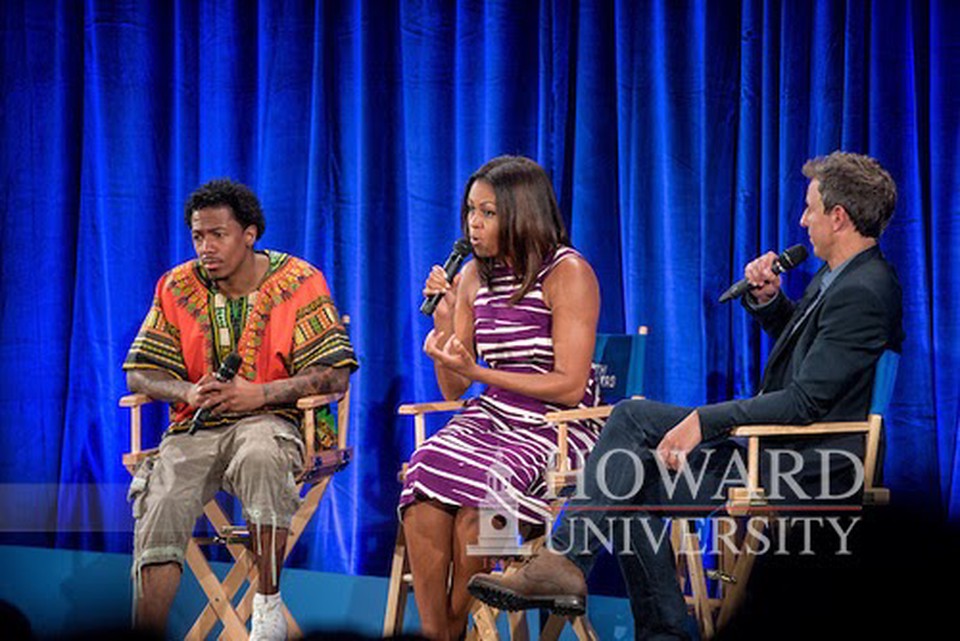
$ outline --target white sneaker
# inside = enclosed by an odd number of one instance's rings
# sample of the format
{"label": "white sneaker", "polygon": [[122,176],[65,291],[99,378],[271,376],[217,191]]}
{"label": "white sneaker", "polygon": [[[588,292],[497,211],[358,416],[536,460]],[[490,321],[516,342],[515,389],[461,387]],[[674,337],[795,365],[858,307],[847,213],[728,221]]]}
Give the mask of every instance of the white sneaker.
{"label": "white sneaker", "polygon": [[286,641],[287,635],[287,627],[281,606],[282,602],[278,594],[269,597],[258,593],[254,595],[250,641]]}

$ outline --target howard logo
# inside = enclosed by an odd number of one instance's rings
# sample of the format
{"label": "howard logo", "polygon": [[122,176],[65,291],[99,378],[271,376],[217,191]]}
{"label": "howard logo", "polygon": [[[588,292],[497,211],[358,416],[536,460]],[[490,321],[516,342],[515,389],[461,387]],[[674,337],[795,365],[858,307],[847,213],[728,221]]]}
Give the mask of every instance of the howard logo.
{"label": "howard logo", "polygon": [[532,554],[532,545],[523,542],[519,530],[519,523],[516,514],[518,510],[518,500],[508,491],[509,481],[514,471],[498,461],[489,468],[487,475],[487,494],[479,509],[479,532],[477,544],[467,544],[467,554],[471,556],[488,556],[492,557],[525,556]]}

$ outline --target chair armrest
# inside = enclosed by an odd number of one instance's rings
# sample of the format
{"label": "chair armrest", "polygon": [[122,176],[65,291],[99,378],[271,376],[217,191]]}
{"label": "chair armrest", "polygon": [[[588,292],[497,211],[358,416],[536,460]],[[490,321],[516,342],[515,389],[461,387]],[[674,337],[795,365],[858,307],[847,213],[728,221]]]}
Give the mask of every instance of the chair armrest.
{"label": "chair armrest", "polygon": [[[321,453],[316,450],[315,433],[316,423],[314,414],[312,410],[329,405],[336,402],[340,402],[347,398],[348,390],[342,392],[305,396],[297,400],[296,407],[303,412],[303,420],[302,431],[304,439],[304,474],[309,473],[316,465],[316,457]],[[340,424],[338,416],[338,449],[346,449],[346,443],[345,424]]]}
{"label": "chair armrest", "polygon": [[[122,396],[119,402],[120,407],[130,408],[130,455],[136,455],[141,452],[142,445],[141,434],[141,407],[152,402],[154,400],[145,394],[137,393]],[[128,455],[124,455],[123,461],[124,465],[130,468],[127,459]]]}
{"label": "chair armrest", "polygon": [[570,471],[567,461],[568,453],[567,422],[578,420],[601,419],[608,417],[614,409],[614,405],[604,405],[588,408],[578,408],[547,413],[543,416],[547,422],[556,424],[558,428],[557,439],[558,456],[557,467],[547,471],[549,484],[557,491],[570,484],[567,476]]}
{"label": "chair armrest", "polygon": [[297,402],[297,408],[301,410],[306,410],[315,409],[340,401],[344,397],[344,393],[331,393],[329,394],[313,395],[300,398]]}
{"label": "chair armrest", "polygon": [[397,410],[398,415],[413,415],[414,421],[415,447],[419,448],[425,439],[425,426],[424,415],[428,413],[454,411],[461,408],[464,404],[464,400],[459,400],[406,404],[400,405]]}
{"label": "chair armrest", "polygon": [[816,423],[808,425],[756,425],[735,427],[729,435],[739,437],[801,436],[807,436],[850,433],[863,433],[869,431],[871,425],[867,422],[836,422],[832,423]]}
{"label": "chair armrest", "polygon": [[453,411],[462,407],[465,401],[459,400],[406,404],[400,405],[397,410],[398,415],[419,415],[436,412]]}
{"label": "chair armrest", "polygon": [[579,408],[548,413],[544,415],[544,419],[548,422],[553,423],[559,423],[577,420],[599,419],[608,417],[614,409],[614,405],[603,405],[599,406],[586,408]]}
{"label": "chair armrest", "polygon": [[151,449],[127,453],[122,455],[122,462],[132,476],[135,472],[136,468],[140,463],[142,461],[155,455],[159,452],[159,448],[153,448]]}
{"label": "chair armrest", "polygon": [[731,488],[729,492],[730,506],[741,512],[751,506],[765,504],[765,492],[759,483],[759,472],[760,456],[759,445],[761,438],[772,437],[806,437],[841,434],[863,434],[867,440],[864,458],[864,502],[882,504],[889,501],[889,492],[883,488],[873,488],[873,478],[877,463],[877,447],[882,421],[881,415],[871,415],[867,421],[833,422],[814,423],[807,425],[755,425],[735,427],[730,433],[731,437],[747,438],[747,488]]}
{"label": "chair armrest", "polygon": [[553,497],[559,497],[562,491],[568,488],[576,486],[578,479],[578,471],[548,469],[544,475],[546,484]]}
{"label": "chair armrest", "polygon": [[119,407],[135,408],[153,402],[153,399],[144,394],[136,393],[123,396],[119,401]]}

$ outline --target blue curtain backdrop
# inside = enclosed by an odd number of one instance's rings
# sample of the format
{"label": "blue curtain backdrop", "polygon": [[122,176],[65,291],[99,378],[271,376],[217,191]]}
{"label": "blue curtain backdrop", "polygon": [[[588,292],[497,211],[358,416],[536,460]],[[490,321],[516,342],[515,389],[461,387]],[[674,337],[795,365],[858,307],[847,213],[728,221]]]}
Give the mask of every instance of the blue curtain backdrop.
{"label": "blue curtain backdrop", "polygon": [[[958,446],[960,375],[960,270],[950,253],[960,247],[960,11],[957,2],[792,2],[386,1],[269,2],[8,0],[0,4],[0,261],[0,480],[5,534],[39,530],[48,544],[128,551],[131,525],[120,456],[128,447],[127,417],[115,404],[126,388],[120,367],[161,272],[193,255],[180,207],[190,191],[206,179],[228,175],[250,184],[263,200],[268,222],[262,245],[299,254],[324,269],[341,310],[352,315],[354,341],[361,360],[352,419],[356,461],[336,479],[296,564],[317,569],[385,575],[396,526],[397,469],[412,449],[412,428],[393,414],[399,402],[437,397],[432,368],[419,347],[430,323],[417,313],[420,286],[431,264],[442,260],[458,233],[458,200],[467,175],[491,156],[518,152],[538,159],[552,176],[574,243],[596,268],[602,289],[601,331],[631,331],[642,322],[652,327],[648,394],[685,405],[753,393],[769,343],[736,305],[716,305],[716,297],[756,254],[807,240],[798,224],[806,182],[799,171],[806,158],[840,148],[873,154],[892,172],[901,190],[897,213],[881,244],[904,283],[907,340],[889,426],[885,477],[897,501],[960,518]],[[812,259],[785,280],[795,296],[819,264]],[[158,434],[164,416],[153,411],[147,433]]]}

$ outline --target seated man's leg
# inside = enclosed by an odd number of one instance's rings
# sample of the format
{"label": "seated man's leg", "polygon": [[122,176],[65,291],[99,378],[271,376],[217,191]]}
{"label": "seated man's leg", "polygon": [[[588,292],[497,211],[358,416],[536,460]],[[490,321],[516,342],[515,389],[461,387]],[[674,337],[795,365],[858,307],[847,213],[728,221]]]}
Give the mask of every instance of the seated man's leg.
{"label": "seated man's leg", "polygon": [[687,616],[686,603],[678,585],[668,521],[655,513],[644,512],[634,514],[627,522],[618,521],[615,530],[619,542],[629,538],[630,551],[617,551],[617,559],[628,594],[635,627],[635,639],[686,639],[685,624]]}
{"label": "seated man's leg", "polygon": [[[725,474],[737,449],[732,441],[725,439],[717,443],[707,443],[693,450],[687,460],[689,476],[666,471],[652,462],[645,471],[645,482],[636,504],[629,520],[616,519],[618,541],[630,540],[630,552],[618,550],[618,562],[627,587],[635,623],[636,637],[644,639],[665,639],[686,638],[687,608],[677,580],[668,517],[689,517],[706,516],[723,504],[726,485]],[[739,476],[733,473],[732,484],[738,485]]]}
{"label": "seated man's leg", "polygon": [[[659,502],[661,480],[654,453],[664,434],[688,414],[691,409],[645,400],[621,402],[606,423],[600,442],[591,454],[585,474],[586,499],[570,501],[552,539],[555,549],[564,550],[573,547],[567,555],[586,575],[592,568],[598,553],[610,545],[618,560],[628,592],[635,621],[635,638],[654,639],[687,638],[684,629],[686,607],[676,579],[675,566],[666,522],[658,513],[647,510],[648,504]],[[623,549],[629,539],[630,549]],[[603,532],[605,540],[597,532]]]}
{"label": "seated man's leg", "polygon": [[131,485],[130,495],[135,519],[133,576],[134,580],[135,626],[146,629],[161,630],[165,628],[170,608],[179,584],[187,542],[204,505],[216,492],[217,482],[214,466],[217,449],[217,434],[201,431],[194,435],[176,434],[164,438],[157,456],[142,463]]}
{"label": "seated man's leg", "polygon": [[645,496],[650,482],[659,482],[653,457],[653,453],[665,433],[689,413],[690,409],[647,400],[629,400],[618,404],[605,425],[599,441],[590,455],[584,473],[584,498],[573,498],[568,502],[556,524],[551,539],[553,549],[564,552],[580,569],[584,575],[588,575],[599,552],[608,547],[607,542],[594,534],[605,529],[609,518],[628,517],[638,511],[638,500]]}
{"label": "seated man's leg", "polygon": [[[689,413],[690,409],[647,401],[627,401],[618,405],[606,423],[599,442],[590,455],[584,474],[584,498],[570,499],[551,536],[551,549],[563,554],[544,553],[513,575],[499,579],[478,574],[471,582],[471,593],[489,603],[504,608],[549,607],[557,611],[576,614],[583,611],[586,590],[585,577],[592,568],[597,554],[603,549],[617,546],[616,538],[610,528],[617,518],[635,516],[638,498],[647,480],[654,450],[666,432]],[[647,575],[651,581],[669,574],[674,592],[679,592],[672,570],[672,555],[658,555],[647,562],[653,565]]]}
{"label": "seated man's leg", "polygon": [[223,481],[224,489],[240,498],[251,535],[251,544],[258,568],[259,580],[254,602],[252,639],[280,639],[286,636],[286,624],[280,609],[279,581],[291,519],[301,503],[295,480],[303,468],[303,444],[296,427],[284,419],[267,414],[239,420],[228,435],[224,450],[229,460]]}
{"label": "seated man's leg", "polygon": [[292,517],[301,503],[295,480],[303,468],[303,444],[297,428],[288,421],[273,415],[265,414],[243,419],[237,422],[227,436],[225,447],[228,463],[223,481],[224,489],[241,499],[245,518],[251,533],[253,551],[258,560],[261,573],[258,591],[264,594],[276,593],[287,535]]}

